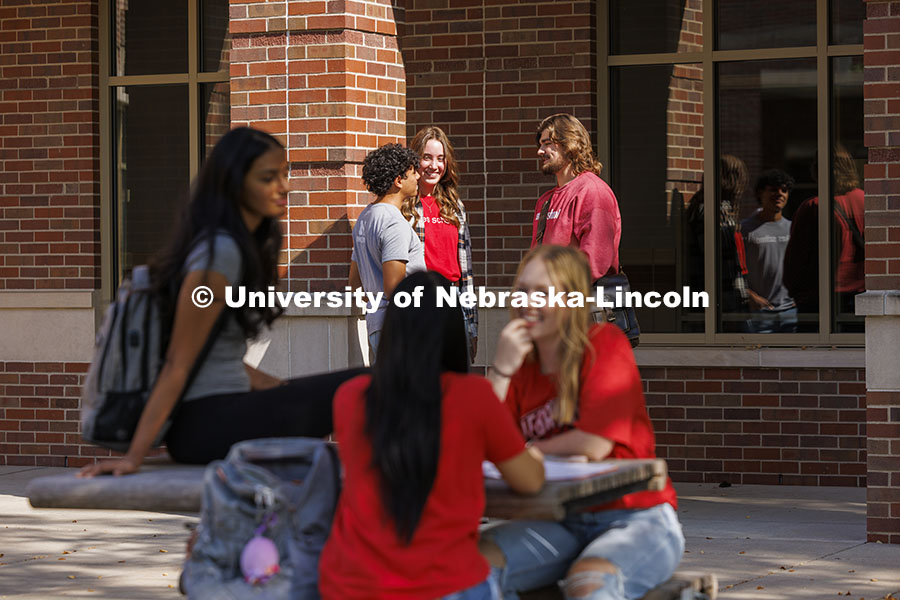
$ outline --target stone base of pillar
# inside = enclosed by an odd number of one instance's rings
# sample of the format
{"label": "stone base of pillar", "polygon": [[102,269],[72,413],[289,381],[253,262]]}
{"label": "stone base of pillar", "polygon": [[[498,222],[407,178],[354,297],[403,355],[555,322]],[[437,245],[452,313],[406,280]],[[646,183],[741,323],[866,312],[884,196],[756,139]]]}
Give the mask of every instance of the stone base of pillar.
{"label": "stone base of pillar", "polygon": [[866,317],[867,448],[867,540],[888,543],[900,543],[900,290],[879,290],[866,292],[856,297],[856,314]]}

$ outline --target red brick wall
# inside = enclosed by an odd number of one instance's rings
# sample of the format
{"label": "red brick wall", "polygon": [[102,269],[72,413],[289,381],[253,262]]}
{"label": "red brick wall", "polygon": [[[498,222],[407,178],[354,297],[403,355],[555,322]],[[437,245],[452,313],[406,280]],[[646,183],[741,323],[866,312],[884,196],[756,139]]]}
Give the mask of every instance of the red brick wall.
{"label": "red brick wall", "polygon": [[0,290],[91,289],[99,287],[99,202],[98,5],[91,0],[48,2],[25,0],[4,0],[0,12],[0,153]]}
{"label": "red brick wall", "polygon": [[80,466],[92,461],[96,456],[110,456],[106,450],[82,444],[80,433],[79,399],[83,377],[89,365],[81,363],[12,362],[0,362],[0,465],[33,466]]}
{"label": "red brick wall", "polygon": [[866,402],[864,369],[804,369],[722,368],[641,368],[649,413],[656,431],[659,456],[666,459],[673,480],[710,483],[757,484],[866,486]]}
{"label": "red brick wall", "polygon": [[900,195],[900,87],[897,83],[900,61],[900,2],[884,2],[868,1],[867,6],[868,19],[865,23],[864,48],[865,82],[864,86],[865,108],[865,141],[870,153],[865,171],[866,215],[865,231],[866,245],[866,290],[900,289]]}
{"label": "red brick wall", "polygon": [[575,114],[596,138],[596,43],[594,2],[523,1],[513,4],[500,0],[480,2],[407,0],[406,22],[400,42],[407,75],[407,135],[410,139],[421,126],[433,124],[444,128],[454,145],[461,168],[461,195],[470,217],[476,285],[510,286],[517,264],[530,243],[533,209],[540,194],[556,183],[538,171],[534,130],[543,118],[558,111]]}
{"label": "red brick wall", "polygon": [[296,0],[265,3],[231,0],[231,30],[234,42],[231,57],[232,125],[249,124],[282,136],[288,147],[291,177],[284,272],[292,289],[344,289],[349,271],[351,221],[374,198],[365,191],[360,180],[362,161],[368,151],[386,143],[403,140],[405,116],[405,74],[397,43],[395,19],[403,20],[388,0],[352,0],[333,2]]}
{"label": "red brick wall", "polygon": [[[865,141],[870,153],[865,171],[866,215],[865,231],[866,247],[866,290],[900,290],[900,170],[900,86],[897,82],[900,69],[900,2],[868,0],[867,5],[867,19],[864,26],[865,104]],[[869,541],[900,543],[900,423],[900,391],[868,391],[869,451],[868,527]]]}

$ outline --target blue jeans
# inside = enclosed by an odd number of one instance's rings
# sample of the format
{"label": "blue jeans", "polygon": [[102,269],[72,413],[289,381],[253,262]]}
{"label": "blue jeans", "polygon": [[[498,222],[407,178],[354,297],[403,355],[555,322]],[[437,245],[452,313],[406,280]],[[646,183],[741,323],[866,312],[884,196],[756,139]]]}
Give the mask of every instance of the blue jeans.
{"label": "blue jeans", "polygon": [[369,352],[370,360],[369,364],[373,366],[377,353],[377,348],[380,340],[381,334],[381,330],[379,330],[368,334]]}
{"label": "blue jeans", "polygon": [[[648,509],[603,511],[595,513],[578,513],[567,516],[563,522],[535,521],[510,521],[482,530],[482,538],[497,544],[506,559],[506,566],[496,570],[504,600],[517,600],[517,592],[536,589],[558,582],[568,598],[587,598],[591,600],[620,600],[640,598],[648,591],[669,579],[681,560],[684,550],[684,537],[674,509],[665,503]],[[578,574],[564,581],[569,569],[577,559],[603,558],[618,568],[617,574],[601,573]],[[575,595],[569,590],[578,588],[580,584],[599,588],[587,596]]]}
{"label": "blue jeans", "polygon": [[797,331],[798,317],[798,310],[795,306],[781,310],[775,310],[765,309],[753,312],[748,322],[749,330],[752,333],[791,333]]}
{"label": "blue jeans", "polygon": [[474,586],[445,596],[438,600],[501,600],[502,597],[495,573],[492,571],[486,580]]}

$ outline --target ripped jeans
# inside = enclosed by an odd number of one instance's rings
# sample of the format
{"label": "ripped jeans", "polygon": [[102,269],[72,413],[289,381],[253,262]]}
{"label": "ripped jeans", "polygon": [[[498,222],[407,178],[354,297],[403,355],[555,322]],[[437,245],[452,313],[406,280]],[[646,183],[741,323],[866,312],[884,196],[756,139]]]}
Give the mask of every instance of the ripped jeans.
{"label": "ripped jeans", "polygon": [[[528,591],[559,582],[567,599],[610,600],[629,600],[641,597],[648,591],[670,578],[680,561],[684,551],[684,539],[680,524],[673,508],[665,503],[648,509],[607,511],[571,514],[561,522],[539,521],[510,521],[486,528],[481,533],[482,538],[497,545],[506,559],[506,567],[496,569],[504,600],[517,600],[517,591]],[[616,573],[595,572],[579,573],[565,580],[568,570],[575,561],[587,558],[603,558],[618,568]],[[582,588],[598,588],[585,596]]]}

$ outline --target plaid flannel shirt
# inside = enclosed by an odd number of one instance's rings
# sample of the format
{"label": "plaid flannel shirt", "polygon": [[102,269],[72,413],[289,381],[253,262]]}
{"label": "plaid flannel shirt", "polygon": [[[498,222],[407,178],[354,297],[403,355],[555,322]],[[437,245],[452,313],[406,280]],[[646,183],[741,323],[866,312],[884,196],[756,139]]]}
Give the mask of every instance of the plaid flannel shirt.
{"label": "plaid flannel shirt", "polygon": [[[466,212],[462,200],[458,201],[459,210],[457,214],[460,222],[458,237],[458,258],[461,275],[459,282],[460,292],[474,292],[474,279],[472,269],[472,247]],[[471,339],[478,338],[478,320],[477,307],[468,308],[462,307],[466,323],[467,331]],[[414,228],[420,240],[424,244],[425,235],[424,214],[421,202],[417,201],[416,206],[417,219]]]}

